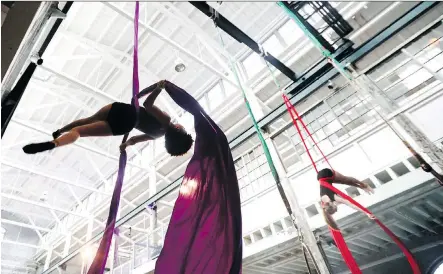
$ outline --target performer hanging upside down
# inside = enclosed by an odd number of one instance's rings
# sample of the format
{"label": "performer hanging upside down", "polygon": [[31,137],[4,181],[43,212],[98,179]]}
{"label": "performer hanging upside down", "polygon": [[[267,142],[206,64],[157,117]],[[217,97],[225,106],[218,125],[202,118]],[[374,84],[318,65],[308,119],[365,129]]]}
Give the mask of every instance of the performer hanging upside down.
{"label": "performer hanging upside down", "polygon": [[134,107],[128,104],[117,102],[107,105],[102,108],[95,114],[90,117],[77,120],[54,132],[53,135],[54,140],[46,142],[30,144],[23,147],[23,151],[28,154],[33,154],[49,150],[74,143],[80,137],[123,135],[130,132],[134,127],[145,134],[131,137],[124,143],[119,146],[122,151],[128,146],[141,142],[156,139],[164,135],[165,137],[165,145],[167,152],[173,156],[178,156],[187,152],[191,147],[193,143],[193,139],[180,124],[173,124],[169,115],[154,105],[155,100],[164,87],[164,80],[141,91],[141,93],[149,95],[137,114]]}
{"label": "performer hanging upside down", "polygon": [[[331,215],[338,211],[337,210],[337,204],[345,204],[357,210],[362,211],[347,200],[341,197],[328,188],[320,185],[320,189],[321,205],[323,209],[325,216],[327,222],[334,227],[336,227],[336,225]],[[356,187],[361,189],[370,194],[373,194],[373,189],[366,183],[361,182],[358,180],[352,177],[345,176],[336,171],[329,169],[323,169],[318,172],[317,176],[317,180],[321,180],[328,183],[332,185],[334,183],[343,184]],[[369,218],[373,219],[376,218],[372,215],[368,215]]]}

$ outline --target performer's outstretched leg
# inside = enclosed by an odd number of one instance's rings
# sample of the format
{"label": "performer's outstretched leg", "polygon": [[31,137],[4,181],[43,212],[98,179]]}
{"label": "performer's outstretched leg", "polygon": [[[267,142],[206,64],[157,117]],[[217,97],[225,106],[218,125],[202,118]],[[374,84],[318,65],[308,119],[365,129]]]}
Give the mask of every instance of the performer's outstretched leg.
{"label": "performer's outstretched leg", "polygon": [[93,123],[76,127],[71,130],[67,133],[63,135],[52,141],[40,143],[30,144],[23,147],[23,151],[28,154],[33,154],[41,152],[52,149],[56,147],[68,145],[74,143],[79,137],[102,136],[111,136],[112,134],[111,129],[106,121],[99,121]]}
{"label": "performer's outstretched leg", "polygon": [[89,124],[91,124],[98,121],[106,121],[108,115],[112,105],[110,104],[109,104],[100,109],[98,112],[93,115],[89,117],[83,118],[72,122],[58,130],[54,132],[53,133],[52,135],[54,139],[58,138],[60,135],[73,129],[73,128]]}

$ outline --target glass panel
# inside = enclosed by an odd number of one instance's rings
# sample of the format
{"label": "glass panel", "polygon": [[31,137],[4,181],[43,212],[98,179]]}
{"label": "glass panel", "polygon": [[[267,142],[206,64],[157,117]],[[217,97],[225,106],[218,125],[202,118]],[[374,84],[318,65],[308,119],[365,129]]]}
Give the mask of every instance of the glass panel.
{"label": "glass panel", "polygon": [[198,102],[206,112],[209,112],[209,108],[207,103],[206,96],[204,96],[198,100]]}
{"label": "glass panel", "polygon": [[302,30],[301,30],[291,19],[286,23],[278,30],[279,34],[283,37],[284,41],[289,45],[291,45],[297,41],[303,34]]}
{"label": "glass panel", "polygon": [[284,48],[279,41],[275,35],[273,35],[267,39],[263,44],[264,49],[275,57],[276,57],[281,54],[284,50]]}
{"label": "glass panel", "polygon": [[232,94],[237,90],[236,87],[235,87],[230,83],[224,80],[223,81],[223,85],[226,96],[228,96]]}
{"label": "glass panel", "polygon": [[248,78],[251,78],[256,75],[259,71],[265,67],[265,65],[262,59],[259,55],[254,52],[248,56],[242,63],[244,65]]}
{"label": "glass panel", "polygon": [[208,96],[209,106],[211,110],[213,110],[223,102],[225,97],[223,93],[219,84],[218,84],[208,92]]}

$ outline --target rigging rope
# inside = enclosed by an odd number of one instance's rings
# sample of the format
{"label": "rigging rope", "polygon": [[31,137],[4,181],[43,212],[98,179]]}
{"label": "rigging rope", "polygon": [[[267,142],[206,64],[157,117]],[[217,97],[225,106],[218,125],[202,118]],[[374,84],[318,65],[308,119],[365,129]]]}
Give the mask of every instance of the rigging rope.
{"label": "rigging rope", "polygon": [[[303,240],[303,236],[297,224],[296,224],[294,215],[285,192],[281,184],[279,176],[268,147],[259,126],[253,113],[248,99],[245,91],[241,82],[233,61],[229,55],[228,56],[230,68],[234,75],[237,83],[240,88],[249,115],[252,120],[255,129],[261,144],[272,175],[276,183],[276,185],[284,204],[291,219],[295,228],[297,229],[302,248],[309,273],[312,274],[309,264],[305,254],[305,248],[308,248]],[[218,16],[217,10],[213,9],[210,11],[213,13],[211,17],[219,36],[221,44],[223,49],[226,49],[225,42],[224,44],[223,38],[215,20]],[[320,273],[319,268],[309,249],[308,249],[312,260],[315,267],[318,273]]]}
{"label": "rigging rope", "polygon": [[[103,274],[111,245],[113,236],[115,232],[115,226],[120,199],[120,198],[127,160],[127,154],[125,150],[120,153],[118,174],[112,197],[106,227],[100,244],[93,261],[87,273],[90,274]],[[139,105],[137,97],[139,90],[138,61],[138,32],[139,10],[139,3],[138,0],[135,4],[134,27],[133,72],[133,99],[131,101],[131,105],[136,108],[137,113],[139,110]],[[125,143],[130,133],[126,133],[123,138],[122,143]]]}
{"label": "rigging rope", "polygon": [[[311,162],[317,174],[319,170],[316,163],[313,158],[299,127],[297,120],[301,123],[308,137],[310,137],[314,145],[320,153],[327,164],[333,169],[327,158],[317,143],[306,125],[295,108],[290,102],[288,97],[283,92],[280,85],[268,63],[266,61],[267,66],[276,85],[281,93],[288,111],[297,130],[299,136],[311,161]],[[345,242],[340,230],[332,228],[328,223],[328,226],[335,242],[349,268],[353,274],[358,274],[362,273]],[[405,255],[412,269],[414,274],[418,274],[421,273],[419,268],[412,254],[396,235],[377,219],[374,220],[381,228],[399,247]],[[364,207],[349,196],[325,181],[325,177],[319,180],[320,185],[329,189],[343,198],[347,200],[367,214],[373,214],[368,209]]]}

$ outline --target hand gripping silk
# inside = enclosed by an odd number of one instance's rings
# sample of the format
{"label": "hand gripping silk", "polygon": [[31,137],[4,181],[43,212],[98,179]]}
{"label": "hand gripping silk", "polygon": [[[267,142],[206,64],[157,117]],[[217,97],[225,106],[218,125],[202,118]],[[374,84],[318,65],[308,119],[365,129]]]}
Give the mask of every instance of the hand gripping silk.
{"label": "hand gripping silk", "polygon": [[155,274],[220,274],[225,273],[236,274],[241,273],[242,253],[242,233],[240,197],[237,177],[233,160],[226,136],[216,124],[205,112],[195,99],[182,89],[166,80],[165,89],[174,101],[181,107],[193,115],[196,134],[194,153],[186,169],[183,181],[172,214],[165,238],[163,248],[156,263]]}

